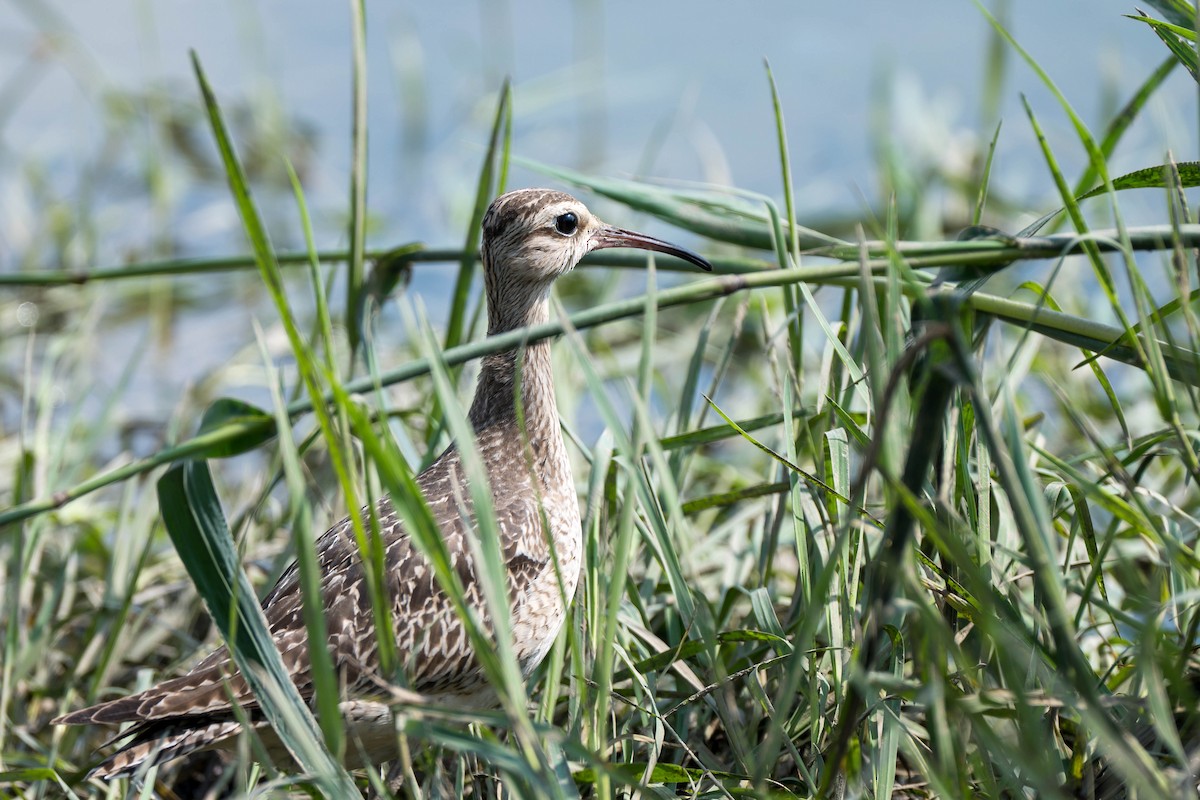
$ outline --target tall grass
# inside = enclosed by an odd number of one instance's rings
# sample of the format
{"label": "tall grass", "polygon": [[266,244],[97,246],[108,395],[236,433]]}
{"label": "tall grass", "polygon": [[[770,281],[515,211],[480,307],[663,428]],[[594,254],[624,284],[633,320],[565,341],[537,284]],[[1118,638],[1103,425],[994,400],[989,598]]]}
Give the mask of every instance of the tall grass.
{"label": "tall grass", "polygon": [[[530,331],[470,343],[478,301],[471,289],[482,204],[505,183],[512,112],[507,86],[499,100],[464,250],[366,249],[364,131],[356,131],[348,252],[317,252],[300,181],[294,180],[307,253],[278,254],[267,238],[216,92],[206,93],[209,114],[253,256],[72,273],[0,275],[6,305],[58,283],[84,298],[104,298],[113,278],[258,268],[287,338],[286,359],[261,336],[269,408],[226,398],[170,421],[168,442],[141,457],[105,455],[106,434],[126,387],[62,412],[55,391],[85,396],[91,377],[78,348],[106,335],[86,313],[59,330],[0,341],[0,353],[27,352],[11,393],[20,399],[19,425],[0,432],[0,570],[4,606],[0,668],[0,790],[19,796],[171,796],[168,786],[338,796],[352,790],[446,796],[753,797],[1182,797],[1196,789],[1198,592],[1200,336],[1193,300],[1199,229],[1184,188],[1200,184],[1197,164],[1152,163],[1130,176],[1112,175],[1107,161],[1175,63],[1193,67],[1195,32],[1190,6],[1153,2],[1166,21],[1142,20],[1170,53],[1097,136],[996,19],[992,53],[1010,51],[1057,99],[1084,173],[1072,181],[1042,131],[1046,110],[980,130],[975,182],[951,187],[977,224],[957,241],[906,241],[914,213],[900,193],[850,241],[802,228],[795,214],[783,107],[774,103],[784,203],[736,191],[664,188],[537,165],[551,177],[669,221],[721,246],[715,278],[674,278],[670,260],[608,253],[560,284],[557,321]],[[332,712],[336,682],[325,664],[311,711],[274,671],[248,591],[265,586],[295,556],[313,598],[313,535],[386,491],[463,614],[462,592],[412,478],[452,438],[470,471],[480,469],[463,410],[470,377],[456,369],[483,354],[557,336],[555,368],[584,512],[584,575],[564,631],[532,681],[521,683],[500,612],[495,640],[466,620],[500,700],[496,712],[468,714],[416,704],[403,690],[403,652],[390,655],[402,756],[396,769],[347,775],[333,758],[351,747]],[[158,766],[143,789],[124,781],[108,789],[82,778],[109,731],[48,727],[53,715],[172,675],[212,642],[198,599],[204,598],[301,768],[298,776],[260,765],[252,734],[230,756],[217,783],[191,759]],[[996,138],[1022,124],[1034,133],[1045,168],[1045,217],[1022,231],[987,202]],[[373,325],[379,288],[432,261],[457,268],[447,332],[433,332],[412,297],[396,299],[411,335],[398,352],[378,346]],[[1156,191],[1163,198],[1160,225],[1129,227],[1120,213],[1124,190]],[[377,525],[369,517],[355,530],[377,600],[382,587]],[[632,298],[593,275],[606,266],[645,269],[645,290]],[[484,512],[478,545],[485,555],[497,547],[493,520]],[[504,607],[499,574],[483,575],[495,613]],[[329,285],[326,266],[349,262],[349,281]],[[307,625],[319,641],[324,620],[308,606]],[[309,282],[285,275],[286,264],[308,265]],[[1024,278],[1006,283],[1008,266],[1025,262]],[[160,536],[160,499],[174,548]]]}

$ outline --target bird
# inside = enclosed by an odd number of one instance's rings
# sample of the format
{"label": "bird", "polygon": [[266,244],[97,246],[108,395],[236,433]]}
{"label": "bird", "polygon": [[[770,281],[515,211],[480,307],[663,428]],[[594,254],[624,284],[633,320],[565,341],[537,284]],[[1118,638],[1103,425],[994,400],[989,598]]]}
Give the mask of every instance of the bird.
{"label": "bird", "polygon": [[[557,411],[549,339],[484,356],[468,416],[492,494],[503,558],[513,646],[523,677],[527,678],[547,654],[563,624],[580,576],[583,546],[579,502]],[[696,253],[654,237],[607,225],[570,194],[532,187],[496,197],[484,215],[480,248],[490,336],[548,321],[550,286],[590,252],[604,248],[636,248],[670,254],[709,272],[712,265]],[[287,757],[225,647],[219,647],[185,673],[140,692],[64,714],[51,722],[64,725],[133,723],[119,738],[129,741],[94,767],[88,776],[103,779],[134,776],[153,765],[203,750],[233,747],[246,719],[263,739],[269,753]],[[473,652],[463,623],[427,561],[413,544],[391,499],[383,498],[375,509],[384,543],[385,580],[393,630],[408,689],[435,704],[464,709],[492,708],[498,701]],[[387,762],[397,757],[397,739],[390,707],[381,698],[376,625],[350,516],[315,540],[328,643],[341,684],[347,768]],[[471,537],[477,536],[460,450],[452,443],[416,480],[462,582],[467,602],[490,636],[489,615],[472,554]],[[308,703],[315,699],[298,567],[293,561],[260,603],[272,637],[298,690]]]}

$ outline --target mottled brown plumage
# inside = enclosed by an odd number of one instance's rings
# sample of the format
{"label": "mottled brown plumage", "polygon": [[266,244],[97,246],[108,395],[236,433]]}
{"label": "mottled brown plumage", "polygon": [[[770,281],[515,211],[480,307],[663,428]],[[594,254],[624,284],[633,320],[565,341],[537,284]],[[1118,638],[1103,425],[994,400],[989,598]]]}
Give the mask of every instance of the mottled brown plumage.
{"label": "mottled brown plumage", "polygon": [[[519,360],[515,350],[485,356],[469,417],[489,479],[503,550],[515,650],[525,676],[543,659],[559,631],[578,581],[582,545],[578,500],[558,421],[548,341],[527,346]],[[637,247],[671,253],[709,270],[701,257],[656,239],[606,226],[571,196],[542,188],[508,192],[493,202],[484,219],[482,250],[491,335],[546,321],[548,292],[554,280],[574,267],[586,252],[605,247]],[[132,774],[146,761],[175,758],[197,750],[228,746],[241,729],[233,714],[231,699],[243,708],[273,754],[287,755],[263,719],[249,688],[221,647],[186,674],[143,691],[56,718],[55,724],[135,723],[125,735],[133,738],[92,772],[103,779]],[[470,708],[491,706],[495,699],[472,653],[465,630],[429,566],[410,541],[389,499],[376,508],[386,546],[387,585],[398,647],[411,689],[439,704]],[[351,744],[346,755],[349,765],[381,762],[395,756],[396,740],[391,714],[380,690],[375,625],[349,517],[316,541],[330,651],[345,689],[342,710]],[[476,535],[459,451],[452,445],[417,480],[451,554],[471,606],[490,632],[490,619],[476,576],[468,537]],[[275,642],[302,697],[313,696],[298,569],[293,562],[261,604]],[[522,421],[517,415],[518,379]]]}

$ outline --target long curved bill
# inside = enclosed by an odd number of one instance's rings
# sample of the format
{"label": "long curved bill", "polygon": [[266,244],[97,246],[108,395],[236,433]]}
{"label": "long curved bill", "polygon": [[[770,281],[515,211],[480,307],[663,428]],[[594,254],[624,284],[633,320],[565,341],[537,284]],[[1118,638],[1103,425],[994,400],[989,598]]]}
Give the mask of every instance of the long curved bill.
{"label": "long curved bill", "polygon": [[694,252],[648,235],[609,226],[604,226],[594,237],[591,249],[616,248],[633,248],[660,252],[668,254],[689,262],[705,271],[712,271],[712,265],[705,259]]}

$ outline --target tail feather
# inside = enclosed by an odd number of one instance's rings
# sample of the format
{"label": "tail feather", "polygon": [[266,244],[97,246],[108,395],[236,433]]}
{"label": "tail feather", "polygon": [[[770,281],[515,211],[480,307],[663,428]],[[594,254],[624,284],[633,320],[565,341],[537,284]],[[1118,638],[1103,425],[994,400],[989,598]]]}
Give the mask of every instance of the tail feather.
{"label": "tail feather", "polygon": [[248,686],[240,674],[230,674],[222,664],[163,682],[142,692],[98,704],[63,715],[53,720],[52,724],[78,724],[136,722],[160,720],[182,715],[193,717],[230,710],[230,697],[244,707],[250,708],[256,705]]}
{"label": "tail feather", "polygon": [[229,740],[241,731],[241,723],[227,718],[205,722],[193,718],[159,722],[150,722],[136,727],[125,735],[132,735],[133,739],[94,768],[87,776],[107,780],[132,776],[151,765],[181,757],[195,752],[229,745]]}
{"label": "tail feather", "polygon": [[[231,749],[237,736],[246,729],[229,711],[202,715],[181,715],[169,719],[145,720],[131,727],[104,746],[128,738],[127,743],[89,772],[88,776],[106,780],[135,776],[150,766],[206,750]],[[385,701],[359,699],[339,703],[348,741],[353,743],[344,754],[345,767],[353,769],[394,759],[398,756],[397,731],[392,709]],[[274,764],[283,768],[295,765],[286,747],[267,722],[256,714],[250,717],[250,728],[259,739],[264,752]],[[410,702],[423,702],[426,698],[409,692],[397,692],[392,699],[402,698]],[[484,707],[471,699],[455,706],[465,708]]]}

